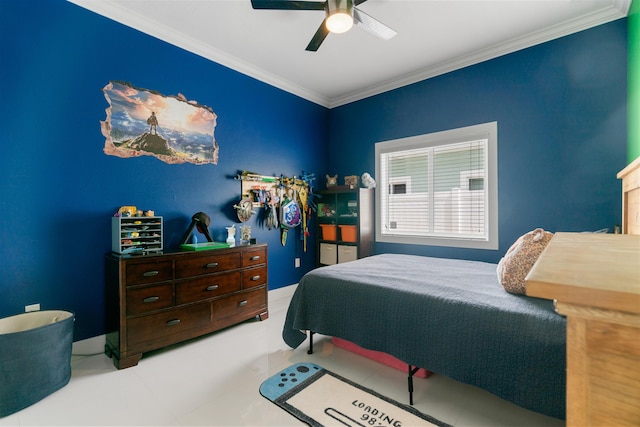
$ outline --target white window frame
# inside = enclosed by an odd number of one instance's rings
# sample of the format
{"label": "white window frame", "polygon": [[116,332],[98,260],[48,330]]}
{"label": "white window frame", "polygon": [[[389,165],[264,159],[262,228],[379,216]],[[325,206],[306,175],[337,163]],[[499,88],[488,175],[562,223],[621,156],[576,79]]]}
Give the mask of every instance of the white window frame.
{"label": "white window frame", "polygon": [[[497,154],[497,122],[491,122],[428,134],[375,143],[375,159],[376,177],[379,181],[376,187],[376,242],[427,245],[494,250],[498,250],[498,177]],[[382,191],[388,191],[388,187],[380,180],[383,176],[381,169],[380,158],[382,154],[413,149],[438,146],[460,142],[465,142],[480,139],[487,139],[486,161],[487,175],[486,180],[483,184],[487,191],[487,198],[485,202],[485,223],[488,228],[485,237],[477,238],[406,235],[394,234],[389,229],[384,233],[382,219],[382,205],[387,199],[387,195]],[[469,178],[479,178],[477,171],[462,171],[460,179],[468,182]]]}

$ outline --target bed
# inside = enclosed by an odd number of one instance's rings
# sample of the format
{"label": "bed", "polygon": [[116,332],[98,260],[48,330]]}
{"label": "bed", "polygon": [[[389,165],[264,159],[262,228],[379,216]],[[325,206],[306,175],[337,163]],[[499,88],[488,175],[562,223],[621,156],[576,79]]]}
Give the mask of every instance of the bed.
{"label": "bed", "polygon": [[384,352],[406,362],[409,370],[418,367],[476,386],[525,408],[557,418],[565,419],[566,320],[554,311],[553,302],[506,292],[498,281],[495,264],[481,262],[395,254],[380,254],[347,263],[318,268],[306,274],[301,280],[291,300],[283,330],[283,340],[294,349],[307,339],[306,331],[342,338],[367,349]]}

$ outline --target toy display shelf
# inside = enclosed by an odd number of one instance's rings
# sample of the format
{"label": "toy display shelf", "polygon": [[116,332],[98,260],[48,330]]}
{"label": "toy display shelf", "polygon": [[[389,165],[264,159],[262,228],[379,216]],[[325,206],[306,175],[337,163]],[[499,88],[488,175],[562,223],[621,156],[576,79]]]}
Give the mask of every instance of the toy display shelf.
{"label": "toy display shelf", "polygon": [[119,254],[143,254],[159,252],[163,251],[163,218],[159,216],[151,217],[112,217],[112,251]]}

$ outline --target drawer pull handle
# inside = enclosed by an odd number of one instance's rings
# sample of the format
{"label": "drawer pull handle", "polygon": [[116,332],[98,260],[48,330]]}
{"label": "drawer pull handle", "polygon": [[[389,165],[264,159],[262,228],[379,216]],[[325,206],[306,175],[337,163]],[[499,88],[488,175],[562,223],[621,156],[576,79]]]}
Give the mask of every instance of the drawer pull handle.
{"label": "drawer pull handle", "polygon": [[180,319],[174,319],[166,322],[166,326],[171,326],[176,325],[180,323]]}
{"label": "drawer pull handle", "polygon": [[154,270],[152,271],[148,271],[143,273],[143,276],[146,277],[151,277],[155,276],[159,274],[159,272],[158,270]]}
{"label": "drawer pull handle", "polygon": [[249,259],[252,261],[256,261],[260,259],[260,256],[258,255],[254,255],[256,256],[253,256]]}
{"label": "drawer pull handle", "polygon": [[215,290],[219,288],[219,285],[211,285],[213,286],[209,286],[205,289],[208,291],[212,291]]}
{"label": "drawer pull handle", "polygon": [[247,305],[248,301],[246,300],[242,300],[244,301],[239,302],[238,307],[242,307],[246,305]]}
{"label": "drawer pull handle", "polygon": [[161,298],[158,296],[151,296],[143,299],[144,304],[145,303],[149,303],[158,301]]}
{"label": "drawer pull handle", "polygon": [[220,264],[216,262],[213,262],[208,264],[204,267],[209,268],[214,268],[218,266]]}
{"label": "drawer pull handle", "polygon": [[252,279],[249,280],[253,281],[257,281],[260,280],[261,275],[260,277],[260,275],[256,275],[250,278]]}

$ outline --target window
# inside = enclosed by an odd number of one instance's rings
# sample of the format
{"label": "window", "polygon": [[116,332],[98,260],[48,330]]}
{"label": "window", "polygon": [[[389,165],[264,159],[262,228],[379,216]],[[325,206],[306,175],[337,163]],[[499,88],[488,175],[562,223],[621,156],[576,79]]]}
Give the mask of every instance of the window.
{"label": "window", "polygon": [[497,156],[497,121],[463,128],[395,140],[375,143],[377,188],[376,193],[376,241],[386,242],[491,249],[498,249]]}

